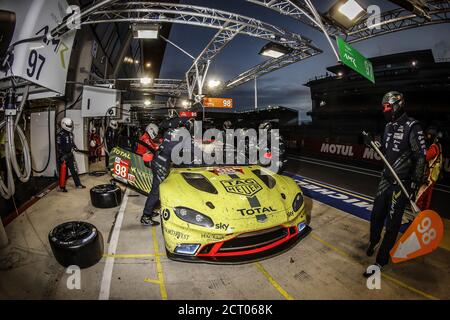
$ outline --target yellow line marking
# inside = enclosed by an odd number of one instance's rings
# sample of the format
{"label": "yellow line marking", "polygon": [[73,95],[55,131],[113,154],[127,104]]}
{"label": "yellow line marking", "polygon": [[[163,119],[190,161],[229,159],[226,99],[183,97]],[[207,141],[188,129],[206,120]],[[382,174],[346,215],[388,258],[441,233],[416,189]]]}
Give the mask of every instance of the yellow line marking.
{"label": "yellow line marking", "polygon": [[295,300],[295,298],[282,288],[280,284],[271,276],[259,262],[255,263],[255,264],[257,268],[267,279],[278,292],[287,300]]}
{"label": "yellow line marking", "polygon": [[166,300],[169,298],[168,297],[164,281],[164,277],[163,270],[161,262],[161,259],[159,255],[158,243],[156,231],[156,228],[152,228],[152,237],[154,249],[154,251],[156,259],[157,275],[159,282],[160,289],[162,300]]}
{"label": "yellow line marking", "polygon": [[[406,284],[403,282],[391,276],[387,275],[383,273],[381,274],[382,278],[386,279],[399,286],[409,290],[417,294],[432,300],[439,300],[439,299],[429,294],[415,288]],[[350,259],[352,262],[360,265],[362,264],[350,256],[351,255],[344,251],[334,246],[322,239],[314,233],[311,232],[310,234],[312,238],[318,241],[327,247],[331,249],[340,255]]]}
{"label": "yellow line marking", "polygon": [[161,284],[161,282],[159,280],[155,279],[146,278],[145,277],[144,282],[149,283],[157,284]]}
{"label": "yellow line marking", "polygon": [[[145,258],[156,257],[157,255],[148,253],[150,254],[104,254],[103,257],[108,258],[106,257],[111,257],[121,259],[134,259]],[[158,253],[158,256],[166,256],[166,255],[162,253]]]}

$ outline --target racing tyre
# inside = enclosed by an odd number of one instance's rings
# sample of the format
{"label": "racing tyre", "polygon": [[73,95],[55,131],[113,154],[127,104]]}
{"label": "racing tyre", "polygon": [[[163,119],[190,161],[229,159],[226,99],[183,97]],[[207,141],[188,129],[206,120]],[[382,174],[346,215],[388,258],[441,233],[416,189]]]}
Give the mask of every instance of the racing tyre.
{"label": "racing tyre", "polygon": [[117,185],[113,184],[103,184],[92,187],[90,191],[91,202],[94,207],[101,208],[112,208],[120,205],[122,200],[122,191]]}
{"label": "racing tyre", "polygon": [[104,250],[103,238],[102,235],[94,225],[86,222],[76,221],[67,222],[57,226],[49,233],[49,240],[52,251],[57,261],[64,267],[75,265],[81,268],[87,268],[96,264],[102,258]]}

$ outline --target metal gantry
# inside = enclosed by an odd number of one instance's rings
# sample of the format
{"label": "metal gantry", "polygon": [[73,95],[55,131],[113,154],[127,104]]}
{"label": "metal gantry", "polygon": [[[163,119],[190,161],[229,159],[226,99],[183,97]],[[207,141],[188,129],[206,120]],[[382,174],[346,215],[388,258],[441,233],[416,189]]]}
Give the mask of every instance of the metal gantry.
{"label": "metal gantry", "polygon": [[[265,67],[269,66],[272,71],[290,64],[313,56],[323,52],[319,48],[315,47],[310,39],[271,24],[263,22],[257,19],[229,12],[204,7],[182,4],[155,2],[126,2],[104,1],[97,9],[86,14],[81,13],[81,25],[118,22],[137,23],[170,23],[183,24],[211,28],[219,30],[186,73],[186,86],[190,94],[198,84],[197,74],[203,75],[214,57],[238,34],[242,34],[277,43],[293,49],[289,57],[283,57],[267,61],[248,70],[243,73],[258,77],[257,69],[263,74],[267,73]],[[253,79],[249,77],[244,78],[240,75],[234,79],[228,81],[227,89]],[[61,27],[57,27],[51,34],[63,34],[68,31]],[[195,72],[195,64],[200,69]]]}
{"label": "metal gantry", "polygon": [[[450,1],[428,1],[427,5],[430,9],[429,13],[431,20],[416,15],[402,8],[382,12],[378,18],[380,22],[368,26],[369,20],[364,18],[357,24],[348,30],[343,29],[332,23],[329,19],[322,15],[322,19],[329,35],[333,37],[339,36],[345,39],[347,43],[352,43],[368,39],[376,36],[380,36],[385,34],[428,25],[450,22]],[[319,29],[317,25],[313,20],[311,11],[305,3],[307,0],[245,0],[251,3],[262,6],[275,11],[280,14],[288,16],[297,20],[314,28]]]}
{"label": "metal gantry", "polygon": [[118,79],[94,79],[87,82],[86,84],[96,86],[103,86],[108,85],[116,87],[120,87],[120,83],[126,82],[129,87],[129,90],[134,91],[149,93],[153,95],[158,95],[177,98],[183,95],[187,95],[187,86],[184,80],[178,79],[162,79],[158,78],[154,79],[151,79],[151,83],[147,84],[142,84],[140,78],[120,78]]}
{"label": "metal gantry", "polygon": [[[273,58],[255,66],[226,82],[223,88],[230,89],[263,75],[288,65],[322,53],[308,38],[254,18],[211,8],[184,4],[157,2],[119,2],[115,0],[104,0],[81,12],[79,16],[82,25],[119,22],[134,23],[172,23],[211,28],[218,30],[211,40],[195,59],[185,75],[185,80],[176,80],[165,82],[161,79],[156,79],[150,87],[144,87],[136,82],[131,84],[131,89],[150,93],[167,95],[175,98],[186,93],[191,98],[195,89],[201,94],[205,76],[212,61],[228,43],[234,39],[237,34],[242,34],[280,44],[292,50],[279,58]],[[340,36],[350,43],[356,42],[393,32],[427,25],[450,22],[450,6],[449,1],[427,1],[431,20],[418,16],[404,9],[397,9],[381,13],[377,24],[368,25],[367,17],[350,29],[344,29],[333,22],[326,16],[317,12],[311,0],[245,0],[251,3],[265,7],[283,15],[291,17],[324,33],[328,39]],[[62,24],[52,31],[52,35],[61,35],[69,30]]]}

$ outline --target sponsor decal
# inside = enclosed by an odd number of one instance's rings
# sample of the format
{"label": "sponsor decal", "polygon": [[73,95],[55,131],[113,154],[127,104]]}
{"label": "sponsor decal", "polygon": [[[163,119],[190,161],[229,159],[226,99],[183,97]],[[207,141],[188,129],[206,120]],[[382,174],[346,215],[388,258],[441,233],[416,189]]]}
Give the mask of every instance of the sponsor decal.
{"label": "sponsor decal", "polygon": [[136,180],[136,179],[135,175],[131,174],[128,174],[128,181],[131,182],[135,182]]}
{"label": "sponsor decal", "polygon": [[227,192],[235,194],[242,195],[249,197],[253,196],[261,190],[262,190],[262,186],[254,179],[250,178],[248,179],[237,179],[222,181],[221,182]]}
{"label": "sponsor decal", "polygon": [[114,176],[115,175],[123,179],[127,179],[128,178],[129,168],[129,160],[124,160],[119,157],[116,157],[115,160],[113,167],[114,172]]}
{"label": "sponsor decal", "polygon": [[256,218],[257,222],[261,222],[262,223],[268,220],[267,216],[264,214],[261,215],[256,215]]}
{"label": "sponsor decal", "polygon": [[327,143],[323,143],[320,150],[321,153],[326,153],[339,155],[344,156],[353,157],[354,155],[353,150],[353,146],[349,145],[331,144]]}
{"label": "sponsor decal", "polygon": [[296,213],[293,211],[289,211],[285,214],[287,214],[288,219],[294,215]]}
{"label": "sponsor decal", "polygon": [[178,240],[187,240],[189,239],[189,235],[183,233],[179,231],[177,231],[164,227],[164,232],[174,237]]}
{"label": "sponsor decal", "polygon": [[257,214],[275,212],[276,210],[277,209],[273,209],[270,205],[270,207],[261,207],[246,209],[237,209],[238,212],[243,216],[245,216]]}
{"label": "sponsor decal", "polygon": [[215,224],[215,229],[218,229],[227,231],[229,227],[229,224],[219,223],[217,224]]}
{"label": "sponsor decal", "polygon": [[220,241],[218,240],[222,240],[226,237],[223,235],[211,234],[207,233],[209,234],[201,234],[201,238],[203,239],[214,240]]}
{"label": "sponsor decal", "polygon": [[113,152],[119,156],[120,157],[125,158],[129,160],[131,159],[131,157],[130,153],[120,149],[116,148]]}
{"label": "sponsor decal", "polygon": [[165,221],[169,220],[170,216],[170,210],[168,209],[164,209],[162,213],[162,216]]}

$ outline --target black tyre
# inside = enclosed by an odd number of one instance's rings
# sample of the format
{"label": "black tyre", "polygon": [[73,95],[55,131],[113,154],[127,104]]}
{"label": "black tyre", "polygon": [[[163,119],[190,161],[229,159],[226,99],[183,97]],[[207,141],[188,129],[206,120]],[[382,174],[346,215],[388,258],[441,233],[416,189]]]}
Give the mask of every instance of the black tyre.
{"label": "black tyre", "polygon": [[71,265],[75,265],[81,268],[86,268],[95,265],[102,258],[104,250],[103,238],[102,235],[94,225],[86,222],[76,221],[67,222],[57,226],[49,233],[49,240],[52,251],[56,259],[62,266],[67,267]]}
{"label": "black tyre", "polygon": [[122,191],[117,185],[113,184],[101,184],[103,185],[98,185],[92,188],[91,188],[90,192],[91,202],[94,207],[101,208],[112,208],[120,205],[122,200]]}

